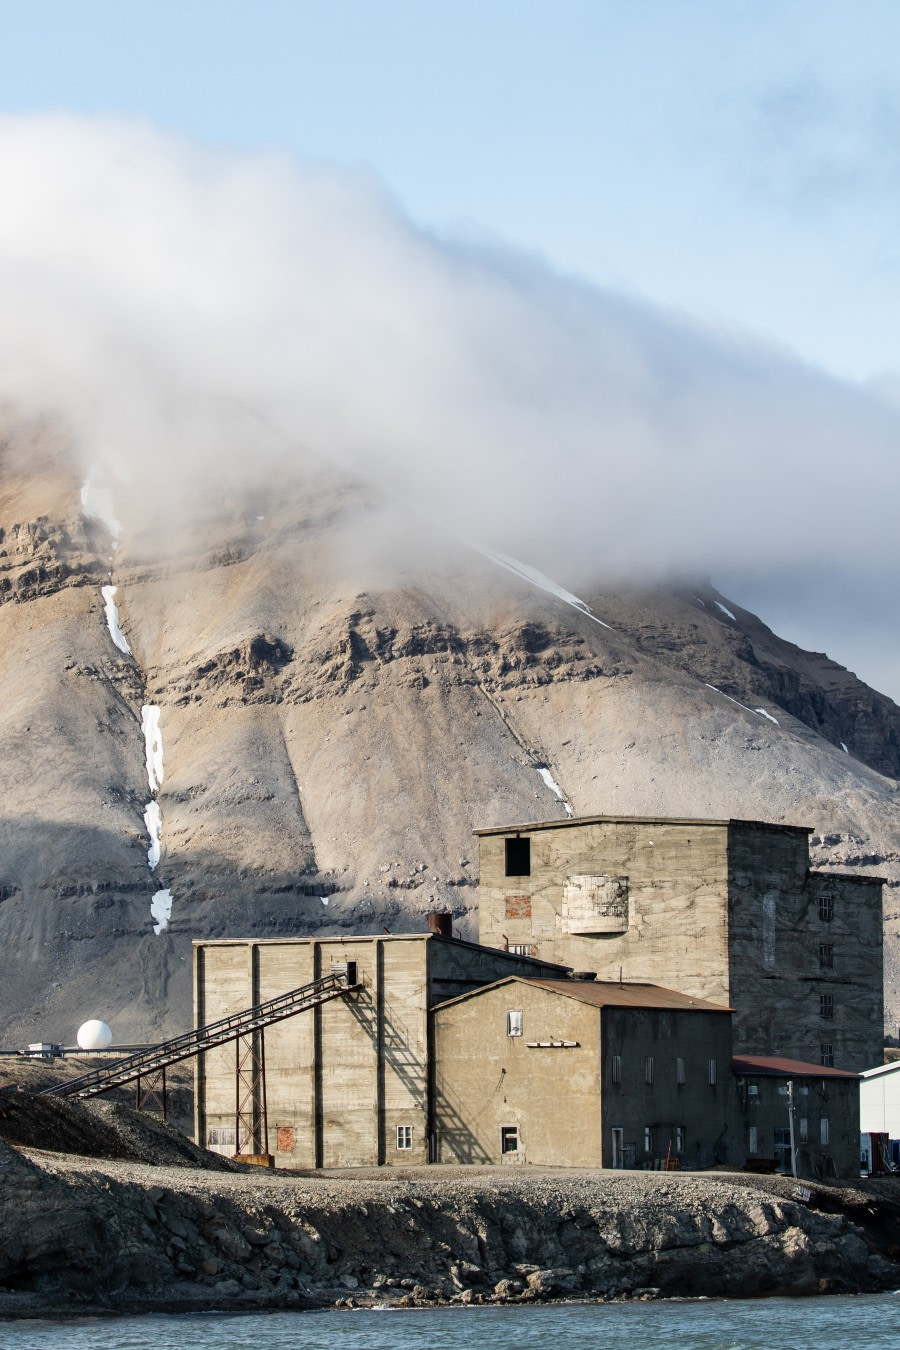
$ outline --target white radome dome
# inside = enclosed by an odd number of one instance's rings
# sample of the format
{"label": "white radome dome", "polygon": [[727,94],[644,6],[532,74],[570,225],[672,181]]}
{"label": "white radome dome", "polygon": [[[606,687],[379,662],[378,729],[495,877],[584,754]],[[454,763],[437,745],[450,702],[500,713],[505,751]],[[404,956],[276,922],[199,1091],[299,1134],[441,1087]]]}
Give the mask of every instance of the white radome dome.
{"label": "white radome dome", "polygon": [[81,1025],[77,1033],[77,1043],[80,1048],[86,1050],[106,1050],[111,1044],[113,1038],[111,1028],[104,1022],[93,1018]]}

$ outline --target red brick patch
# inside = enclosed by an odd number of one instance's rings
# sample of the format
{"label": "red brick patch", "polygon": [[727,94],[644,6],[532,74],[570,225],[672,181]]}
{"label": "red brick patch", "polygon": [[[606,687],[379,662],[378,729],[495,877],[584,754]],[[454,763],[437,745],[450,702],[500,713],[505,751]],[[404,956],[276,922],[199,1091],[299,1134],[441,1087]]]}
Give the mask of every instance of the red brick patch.
{"label": "red brick patch", "polygon": [[531,895],[518,895],[516,896],[507,896],[505,902],[505,918],[510,919],[532,919]]}

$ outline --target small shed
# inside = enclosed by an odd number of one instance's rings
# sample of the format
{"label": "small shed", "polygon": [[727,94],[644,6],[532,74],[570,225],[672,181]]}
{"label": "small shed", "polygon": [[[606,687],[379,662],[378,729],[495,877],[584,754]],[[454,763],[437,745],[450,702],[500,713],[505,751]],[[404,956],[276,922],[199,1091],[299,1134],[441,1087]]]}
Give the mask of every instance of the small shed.
{"label": "small shed", "polygon": [[736,1111],[748,1168],[792,1173],[792,1147],[798,1176],[823,1179],[858,1175],[860,1156],[859,1105],[860,1093],[859,1074],[783,1057],[737,1056],[732,1063],[737,1101]]}

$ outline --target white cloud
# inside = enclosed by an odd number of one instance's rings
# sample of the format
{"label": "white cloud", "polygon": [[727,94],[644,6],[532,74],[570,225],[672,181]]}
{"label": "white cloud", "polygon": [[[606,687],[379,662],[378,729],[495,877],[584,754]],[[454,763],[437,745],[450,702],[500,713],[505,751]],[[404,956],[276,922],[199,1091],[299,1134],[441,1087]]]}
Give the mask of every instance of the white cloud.
{"label": "white cloud", "polygon": [[263,472],[302,445],[369,478],[463,533],[576,582],[603,575],[797,570],[887,592],[897,565],[898,410],[884,399],[827,377],[743,336],[705,330],[681,317],[568,279],[526,255],[436,237],[416,228],[372,178],[266,153],[229,152],[180,142],[144,125],[56,116],[0,119],[4,211],[0,215],[0,395],[32,409],[57,408],[66,418],[81,458],[140,480],[141,509],[152,503],[153,482],[165,485],[169,512],[175,472],[189,508],[190,491]]}

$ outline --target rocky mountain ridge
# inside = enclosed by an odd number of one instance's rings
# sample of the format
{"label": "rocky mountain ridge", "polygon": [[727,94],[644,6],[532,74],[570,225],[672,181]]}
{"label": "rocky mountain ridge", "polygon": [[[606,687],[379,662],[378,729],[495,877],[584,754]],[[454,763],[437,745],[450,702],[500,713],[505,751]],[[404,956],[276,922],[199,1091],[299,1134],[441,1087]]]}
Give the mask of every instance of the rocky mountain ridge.
{"label": "rocky mountain ridge", "polygon": [[[416,929],[430,906],[451,907],[461,932],[477,931],[477,877],[472,828],[574,814],[736,816],[811,825],[816,865],[884,874],[889,1018],[897,1014],[900,709],[823,655],[804,653],[705,583],[657,590],[594,588],[577,596],[524,564],[418,530],[373,490],[316,463],[253,491],[208,493],[164,531],[135,491],[120,485],[121,539],[83,505],[84,478],[61,441],[43,430],[9,436],[0,449],[0,729],[0,935],[17,959],[0,995],[5,1040],[70,1040],[84,1016],[105,1016],[121,1040],[148,1040],[190,1024],[190,940],[201,937]],[[158,708],[163,779],[154,785],[144,714]]]}

